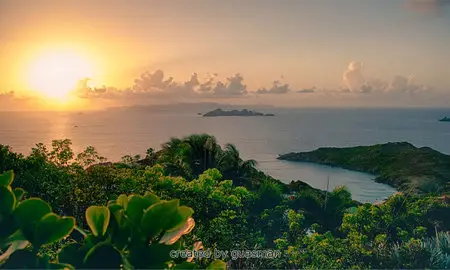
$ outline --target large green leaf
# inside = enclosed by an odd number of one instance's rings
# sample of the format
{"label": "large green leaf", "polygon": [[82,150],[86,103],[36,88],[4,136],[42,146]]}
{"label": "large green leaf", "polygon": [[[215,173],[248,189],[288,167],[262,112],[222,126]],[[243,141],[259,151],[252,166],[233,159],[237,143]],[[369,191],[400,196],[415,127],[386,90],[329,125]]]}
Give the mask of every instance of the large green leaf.
{"label": "large green leaf", "polygon": [[117,248],[121,249],[128,245],[129,242],[133,233],[132,227],[130,227],[130,223],[127,222],[124,212],[124,210],[121,210],[115,213],[114,212],[113,224],[112,237],[113,237],[112,241]]}
{"label": "large green leaf", "polygon": [[15,188],[13,191],[14,194],[16,198],[16,201],[21,201],[26,192],[25,191],[24,189],[20,188]]}
{"label": "large green leaf", "polygon": [[13,193],[5,186],[0,186],[0,222],[1,222],[14,210],[15,202],[16,204],[16,199]]}
{"label": "large green leaf", "polygon": [[117,204],[121,206],[124,209],[126,209],[128,204],[128,199],[127,195],[123,194],[121,194],[117,199]]}
{"label": "large green leaf", "polygon": [[35,231],[35,238],[32,244],[38,247],[44,244],[49,244],[57,241],[67,236],[71,233],[75,226],[75,219],[72,217],[61,217],[53,213],[49,213],[42,218],[37,224]]}
{"label": "large green leaf", "polygon": [[29,241],[33,241],[34,237],[35,227],[39,220],[47,214],[51,212],[51,208],[49,204],[38,198],[31,198],[19,203],[15,210],[14,209],[14,214],[16,221],[18,225],[21,229],[24,235]]}
{"label": "large green leaf", "polygon": [[119,251],[111,245],[107,243],[103,242],[104,243],[100,243],[89,250],[84,259],[85,267],[92,269],[120,269],[120,265],[122,264],[122,257]]}
{"label": "large green leaf", "polygon": [[130,261],[136,269],[160,269],[164,268],[165,263],[173,260],[170,255],[170,252],[174,250],[180,250],[182,246],[181,240],[170,246],[161,244],[154,243],[149,246],[145,247],[133,248],[130,253]]}
{"label": "large green leaf", "polygon": [[180,206],[172,217],[169,224],[168,230],[175,230],[183,226],[184,224],[188,219],[190,217],[193,215],[194,211],[192,208],[185,206]]}
{"label": "large green leaf", "polygon": [[94,236],[104,236],[107,230],[109,224],[110,218],[110,212],[108,208],[103,206],[90,206],[86,211],[86,219],[89,226]]}
{"label": "large green leaf", "polygon": [[[12,217],[13,216],[11,216],[7,217],[2,221],[0,221],[0,239],[5,239],[6,238],[10,236],[16,231],[18,231],[18,227],[15,221]],[[3,242],[0,240],[0,246],[5,242]],[[1,216],[0,218],[1,220]]]}
{"label": "large green leaf", "polygon": [[150,204],[151,205],[156,203],[160,201],[160,198],[154,194],[150,193],[151,192],[146,192],[144,196],[144,197]]}
{"label": "large green leaf", "polygon": [[175,199],[170,201],[162,201],[151,206],[146,210],[142,218],[141,229],[144,234],[149,240],[164,230],[170,229],[173,225],[172,218],[176,214],[179,203],[179,199]]}
{"label": "large green leaf", "polygon": [[152,205],[152,202],[142,196],[136,195],[130,195],[128,199],[128,204],[126,209],[126,213],[130,221],[137,226],[140,224],[143,214],[145,209]]}
{"label": "large green leaf", "polygon": [[118,205],[120,204],[114,203],[112,203],[108,205],[108,209],[110,210],[110,214],[114,215],[114,213],[118,211],[123,210],[122,206]]}
{"label": "large green leaf", "polygon": [[6,186],[4,187],[10,186],[13,181],[14,177],[14,174],[12,170],[11,170],[1,174],[0,175],[0,186]]}
{"label": "large green leaf", "polygon": [[78,243],[70,243],[62,248],[59,252],[58,255],[58,262],[72,265],[77,268],[81,268],[83,265],[83,261],[86,254],[87,253],[82,250],[84,249],[81,249],[82,245]]}
{"label": "large green leaf", "polygon": [[227,267],[226,263],[220,260],[216,260],[214,261],[208,265],[206,269],[215,269],[226,270],[227,268]]}

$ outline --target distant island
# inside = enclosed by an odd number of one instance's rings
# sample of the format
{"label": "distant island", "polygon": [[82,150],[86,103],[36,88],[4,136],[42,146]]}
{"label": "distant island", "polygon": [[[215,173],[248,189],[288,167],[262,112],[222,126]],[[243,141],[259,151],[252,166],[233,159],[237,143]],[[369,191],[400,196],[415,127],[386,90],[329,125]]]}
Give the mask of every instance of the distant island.
{"label": "distant island", "polygon": [[274,114],[266,114],[258,112],[245,109],[241,110],[236,110],[226,111],[219,108],[204,114],[203,113],[203,117],[209,117],[228,116],[241,116],[245,117],[254,116],[274,116]]}
{"label": "distant island", "polygon": [[450,122],[450,118],[449,117],[445,117],[441,119],[438,121],[445,122]]}
{"label": "distant island", "polygon": [[278,159],[283,160],[303,162],[309,162],[326,165],[373,174],[376,176],[375,181],[391,185],[400,191],[407,192],[421,193],[450,192],[450,156],[439,152],[428,147],[424,147],[418,148],[407,142],[397,142],[395,143],[378,144],[371,146],[363,146],[343,148],[320,148],[311,152],[291,153],[280,155]]}

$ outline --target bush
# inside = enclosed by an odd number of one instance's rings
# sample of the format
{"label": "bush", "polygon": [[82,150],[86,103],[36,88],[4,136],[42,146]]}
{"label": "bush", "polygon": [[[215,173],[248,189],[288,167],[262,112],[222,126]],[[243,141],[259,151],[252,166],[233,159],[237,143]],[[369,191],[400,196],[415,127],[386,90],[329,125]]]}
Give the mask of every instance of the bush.
{"label": "bush", "polygon": [[[192,257],[187,259],[179,258],[171,258],[171,251],[192,248],[184,246],[182,236],[189,233],[195,227],[195,222],[192,217],[193,212],[191,208],[179,205],[179,199],[174,199],[169,201],[161,200],[155,195],[148,193],[143,196],[121,194],[117,200],[110,201],[107,206],[90,206],[85,213],[87,223],[90,230],[86,231],[76,227],[74,218],[55,214],[48,203],[38,198],[32,198],[21,200],[25,192],[21,188],[12,189],[11,184],[14,178],[13,172],[9,171],[0,176],[0,241],[0,250],[5,250],[0,256],[0,267],[5,268],[43,268],[47,269],[94,268],[124,269],[145,268],[194,268],[199,266],[192,262]],[[71,235],[75,231],[80,233],[84,237],[80,242],[73,241],[58,251],[56,260],[51,260],[49,256],[40,252],[44,246],[57,242]],[[213,268],[227,268],[223,261],[213,261]]]}

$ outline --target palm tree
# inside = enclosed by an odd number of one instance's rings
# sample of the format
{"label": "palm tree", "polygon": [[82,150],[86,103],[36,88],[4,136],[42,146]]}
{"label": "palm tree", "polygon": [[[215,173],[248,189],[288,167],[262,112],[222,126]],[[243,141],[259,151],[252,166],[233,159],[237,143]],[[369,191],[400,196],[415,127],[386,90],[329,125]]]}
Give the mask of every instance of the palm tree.
{"label": "palm tree", "polygon": [[189,155],[190,150],[188,145],[184,141],[177,138],[171,138],[170,141],[163,144],[162,147],[161,153],[158,159],[158,162],[163,165],[166,171],[170,175],[177,176],[181,176],[188,179],[192,179],[192,172],[190,164]]}
{"label": "palm tree", "polygon": [[218,145],[215,137],[207,134],[194,134],[183,139],[183,142],[189,146],[189,159],[193,174],[193,177],[196,177],[208,169],[217,167],[217,160],[221,153],[221,149],[220,145]]}
{"label": "palm tree", "polygon": [[167,172],[171,175],[184,177],[187,179],[193,179],[197,177],[206,170],[213,168],[217,168],[222,172],[224,179],[228,179],[233,180],[236,185],[252,184],[251,178],[257,174],[256,165],[256,160],[243,160],[240,156],[239,152],[235,146],[228,143],[223,151],[215,137],[207,134],[195,134],[181,139],[173,138],[168,142],[162,145],[161,154],[158,159],[159,163],[163,164]]}
{"label": "palm tree", "polygon": [[226,144],[223,152],[219,160],[218,165],[223,174],[224,179],[229,179],[233,180],[236,185],[243,185],[250,180],[256,169],[257,162],[252,159],[244,161],[240,156],[240,154],[235,145],[231,144]]}

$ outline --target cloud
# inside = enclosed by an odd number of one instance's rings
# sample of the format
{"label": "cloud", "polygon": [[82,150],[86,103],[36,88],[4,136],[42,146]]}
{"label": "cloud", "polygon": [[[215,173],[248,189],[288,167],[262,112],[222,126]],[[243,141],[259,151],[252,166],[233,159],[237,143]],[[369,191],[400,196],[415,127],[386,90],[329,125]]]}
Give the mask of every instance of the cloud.
{"label": "cloud", "polygon": [[164,89],[171,85],[173,81],[173,77],[170,77],[166,80],[164,80],[164,72],[161,70],[157,70],[152,74],[148,72],[144,72],[140,77],[140,78],[135,79],[133,87],[133,90],[140,92],[145,92],[153,90],[157,90]]}
{"label": "cloud", "polygon": [[430,91],[431,87],[421,84],[417,84],[414,80],[414,76],[407,77],[400,75],[395,75],[391,81],[386,81],[381,79],[375,78],[367,79],[363,71],[363,66],[362,62],[358,62],[354,61],[349,64],[347,68],[344,72],[343,79],[343,83],[347,87],[343,89],[342,88],[343,92],[364,93],[385,93],[389,92],[410,93],[415,93],[425,91]]}
{"label": "cloud", "polygon": [[84,79],[79,80],[77,85],[74,90],[74,94],[81,98],[87,98],[95,96],[102,94],[106,92],[106,87],[98,88],[94,88],[89,86],[89,82],[92,79],[88,78],[84,78]]}
{"label": "cloud", "polygon": [[248,94],[247,90],[247,86],[243,83],[244,79],[242,75],[239,73],[227,78],[225,83],[220,81],[217,82],[215,87],[212,90],[213,95],[218,96],[224,97],[229,96],[240,96]]}
{"label": "cloud", "polygon": [[259,89],[255,92],[258,94],[284,94],[289,92],[290,90],[289,84],[280,84],[280,82],[279,80],[275,80],[273,83],[272,87],[270,89],[262,88]]}
{"label": "cloud", "polygon": [[197,73],[193,73],[190,79],[190,80],[185,82],[184,85],[187,89],[192,89],[197,86],[200,85],[200,82],[199,82]]}
{"label": "cloud", "polygon": [[162,70],[158,70],[153,73],[147,72],[143,73],[140,77],[134,80],[134,84],[130,87],[125,89],[118,89],[114,87],[89,87],[90,78],[80,80],[74,94],[81,98],[125,99],[145,99],[159,97],[170,98],[168,97],[187,98],[201,98],[224,97],[235,97],[247,95],[247,87],[244,83],[244,77],[238,73],[229,77],[224,81],[217,80],[218,74],[208,75],[209,78],[204,82],[201,82],[197,73],[193,73],[188,80],[181,83],[175,82],[173,77],[165,78],[165,74]]}
{"label": "cloud", "polygon": [[415,82],[415,78],[401,75],[394,76],[390,79],[371,78],[365,71],[365,65],[359,61],[354,61],[348,64],[342,75],[343,86],[339,87],[326,89],[313,87],[296,90],[292,90],[289,84],[275,79],[270,87],[253,90],[247,87],[244,76],[238,73],[220,80],[218,74],[214,73],[201,74],[193,73],[184,80],[176,80],[172,77],[166,75],[161,69],[154,72],[143,72],[129,87],[122,89],[108,86],[96,87],[89,87],[90,83],[88,79],[80,81],[79,87],[76,92],[77,96],[86,99],[91,99],[92,104],[112,106],[120,106],[140,104],[184,102],[206,100],[211,101],[219,99],[232,99],[237,103],[244,98],[254,98],[260,102],[264,100],[272,100],[276,95],[288,102],[297,98],[301,94],[305,94],[307,99],[311,100],[325,96],[332,97],[333,100],[339,100],[343,102],[356,102],[373,99],[378,101],[384,99],[389,100],[393,98],[399,101],[402,96],[406,98],[412,97],[423,100],[430,92],[431,88]]}
{"label": "cloud", "polygon": [[362,88],[365,84],[366,82],[363,73],[363,64],[362,62],[352,61],[354,62],[350,62],[347,68],[344,72],[343,77],[343,81],[346,86],[350,91],[357,92],[362,92]]}
{"label": "cloud", "polygon": [[40,99],[36,97],[31,96],[27,97],[23,96],[17,96],[17,94],[13,91],[8,91],[10,92],[6,92],[0,93],[0,101],[1,105],[0,107],[0,111],[14,111],[27,110],[39,108],[44,108],[45,106],[44,102]]}
{"label": "cloud", "polygon": [[10,91],[8,92],[0,93],[0,101],[4,101],[12,99],[15,97],[14,91]]}
{"label": "cloud", "polygon": [[425,91],[429,91],[432,89],[431,88],[422,84],[416,84],[413,77],[407,77],[396,75],[393,79],[388,89],[390,91],[400,92],[407,93],[415,93]]}

